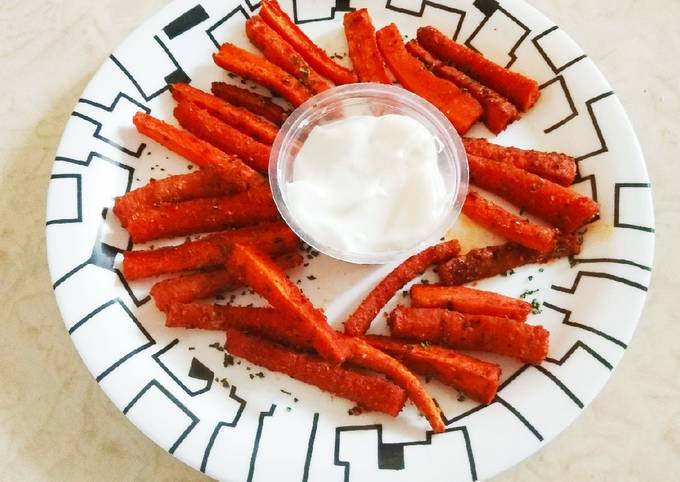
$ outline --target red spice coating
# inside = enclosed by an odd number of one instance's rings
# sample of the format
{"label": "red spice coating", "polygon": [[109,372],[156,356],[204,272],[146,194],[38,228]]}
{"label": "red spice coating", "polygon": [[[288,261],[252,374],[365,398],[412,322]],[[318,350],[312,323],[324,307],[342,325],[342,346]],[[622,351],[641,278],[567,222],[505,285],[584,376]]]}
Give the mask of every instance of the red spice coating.
{"label": "red spice coating", "polygon": [[349,49],[349,55],[356,73],[360,82],[375,82],[387,84],[391,84],[391,79],[387,73],[384,61],[378,48],[375,36],[375,30],[368,11],[365,7],[345,14],[343,20],[344,29]]}
{"label": "red spice coating", "polygon": [[443,383],[453,387],[476,401],[486,404],[491,403],[497,392],[501,370],[497,364],[486,362],[455,351],[432,345],[411,344],[390,337],[380,336],[367,336],[363,339],[376,348],[396,358],[416,373],[438,379]]}
{"label": "red spice coating", "polygon": [[374,318],[399,289],[414,278],[422,274],[429,266],[442,263],[457,255],[460,249],[460,244],[455,240],[453,240],[432,246],[417,254],[410,257],[397,267],[372,290],[344,323],[344,331],[346,335],[357,336],[365,334]]}
{"label": "red spice coating", "polygon": [[476,223],[505,238],[516,243],[537,251],[548,252],[554,249],[559,232],[557,229],[539,225],[531,222],[525,218],[512,214],[491,201],[485,199],[475,191],[469,192],[462,209],[463,213]]}
{"label": "red spice coating", "polygon": [[224,43],[218,53],[213,54],[213,58],[216,64],[226,70],[256,82],[278,93],[290,101],[294,107],[299,106],[311,97],[312,93],[295,78],[277,66],[260,56],[249,52],[231,43]]}
{"label": "red spice coating", "polygon": [[392,335],[397,337],[443,344],[452,348],[495,353],[516,358],[522,361],[539,365],[547,356],[549,344],[549,332],[541,326],[530,325],[506,318],[481,315],[465,315],[445,309],[429,308],[412,308],[398,307],[390,315],[389,324]]}
{"label": "red spice coating", "polygon": [[396,385],[380,377],[361,373],[345,367],[335,366],[315,355],[295,351],[262,338],[244,333],[235,329],[228,329],[225,349],[230,353],[273,371],[284,373],[296,379],[315,386],[334,395],[354,401],[364,408],[385,413],[395,417],[401,410],[406,400],[406,392]]}
{"label": "red spice coating", "polygon": [[357,76],[351,71],[337,64],[300,29],[281,8],[276,0],[262,0],[259,14],[265,22],[287,41],[309,64],[317,72],[337,84],[357,83]]}
{"label": "red spice coating", "polygon": [[261,173],[268,173],[269,161],[271,153],[271,147],[260,142],[223,122],[209,112],[189,102],[180,102],[174,110],[174,116],[185,129],[226,153],[238,156],[244,163]]}
{"label": "red spice coating", "polygon": [[278,211],[271,196],[270,188],[266,187],[245,191],[232,196],[197,199],[175,204],[164,204],[156,208],[146,209],[135,214],[127,226],[128,231],[135,243],[142,243],[156,239],[183,236],[203,232],[209,232],[251,225],[264,221],[272,221],[278,219]]}
{"label": "red spice coating", "polygon": [[410,291],[411,303],[413,307],[424,308],[444,308],[466,314],[486,315],[510,318],[521,322],[525,321],[532,310],[531,304],[523,300],[511,298],[496,293],[470,288],[462,287],[418,284],[411,287]]}
{"label": "red spice coating", "polygon": [[272,101],[271,97],[263,96],[240,87],[222,82],[213,82],[211,90],[214,95],[229,103],[243,108],[273,123],[278,126],[282,125],[290,114],[280,106]]}
{"label": "red spice coating", "polygon": [[540,90],[537,82],[518,73],[509,70],[487,59],[482,55],[456,42],[435,28],[430,26],[418,28],[417,41],[430,52],[440,59],[450,63],[478,81],[512,101],[519,109],[525,112],[534,105],[540,96]]}
{"label": "red spice coating", "polygon": [[237,242],[244,244],[257,245],[260,250],[271,256],[276,256],[296,250],[300,241],[295,234],[288,226],[281,222],[271,222],[234,230],[213,234],[194,241],[189,241],[179,245],[150,250],[126,251],[123,258],[122,271],[127,280],[133,280],[171,273],[217,267],[223,265],[225,258],[221,246],[226,243]]}
{"label": "red spice coating", "polygon": [[215,96],[195,88],[187,84],[172,84],[171,89],[173,96],[178,103],[185,102],[190,102],[207,111],[212,115],[242,133],[268,145],[272,145],[278,132],[277,126],[245,109],[233,105]]}
{"label": "red spice coating", "polygon": [[566,233],[572,233],[594,219],[600,211],[598,203],[589,198],[569,189],[509,164],[493,161],[476,156],[469,155],[470,182],[475,185],[498,195],[528,212],[537,216]]}

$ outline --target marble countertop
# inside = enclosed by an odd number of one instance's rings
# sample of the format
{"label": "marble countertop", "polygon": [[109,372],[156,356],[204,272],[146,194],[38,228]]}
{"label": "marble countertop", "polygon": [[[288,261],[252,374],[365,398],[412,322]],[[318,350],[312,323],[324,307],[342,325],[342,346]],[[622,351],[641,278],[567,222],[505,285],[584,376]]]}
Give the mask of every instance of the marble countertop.
{"label": "marble countertop", "polygon": [[[101,62],[132,29],[167,2],[163,0],[102,0],[95,3],[82,0],[9,1],[0,8],[0,63],[3,73],[0,115],[0,299],[2,303],[0,361],[0,480],[206,480],[203,476],[160,449],[133,426],[104,395],[79,358],[63,326],[52,292],[46,265],[44,234],[44,210],[47,184],[56,146],[75,101]],[[680,61],[680,2],[657,0],[639,2],[614,0],[590,1],[532,0],[533,5],[548,15],[582,46],[604,73],[620,97],[640,138],[652,179],[657,231],[656,260],[648,301],[637,332],[623,360],[604,390],[569,429],[536,455],[496,478],[500,481],[591,480],[676,480],[680,471],[680,329],[677,300],[680,287],[678,240],[680,236],[680,205],[676,181],[680,178],[679,124],[680,114]]]}

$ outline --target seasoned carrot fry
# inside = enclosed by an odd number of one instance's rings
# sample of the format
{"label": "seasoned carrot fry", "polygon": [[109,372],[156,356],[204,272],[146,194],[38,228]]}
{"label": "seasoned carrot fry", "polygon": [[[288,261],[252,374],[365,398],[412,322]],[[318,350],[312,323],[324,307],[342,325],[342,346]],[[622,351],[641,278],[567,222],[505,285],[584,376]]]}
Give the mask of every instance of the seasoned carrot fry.
{"label": "seasoned carrot fry", "polygon": [[262,0],[259,14],[265,22],[290,44],[309,64],[315,71],[337,84],[357,83],[357,77],[353,72],[337,64],[319,47],[310,39],[304,33],[281,8],[276,0]]}
{"label": "seasoned carrot fry", "polygon": [[192,241],[186,242],[180,245],[149,250],[125,251],[122,267],[123,275],[129,280],[135,280],[165,274],[216,267],[223,265],[225,258],[220,246],[225,243],[236,242],[243,244],[256,245],[262,251],[271,256],[276,256],[292,252],[298,248],[299,240],[295,234],[288,226],[281,222],[273,222],[214,234]]}
{"label": "seasoned carrot fry", "polygon": [[308,333],[313,342],[313,346],[321,356],[333,363],[338,364],[345,360],[348,355],[348,349],[344,343],[330,327],[324,314],[313,306],[309,300],[296,285],[289,280],[281,269],[268,258],[253,248],[245,245],[236,243],[225,247],[227,257],[226,268],[268,301],[274,307],[280,310],[283,316],[289,317],[299,323],[303,332]]}
{"label": "seasoned carrot fry", "polygon": [[213,116],[208,111],[188,102],[179,102],[174,111],[174,115],[182,127],[198,137],[213,145],[226,153],[238,156],[245,164],[262,173],[267,173],[271,151],[271,147],[260,142],[225,123]]}
{"label": "seasoned carrot fry", "polygon": [[533,223],[522,217],[512,214],[491,201],[485,199],[476,192],[472,191],[468,195],[462,209],[463,213],[476,223],[505,238],[531,249],[548,253],[554,249],[559,231],[554,228],[550,228]]}
{"label": "seasoned carrot fry", "polygon": [[491,292],[471,288],[420,284],[411,286],[410,293],[412,307],[425,308],[444,308],[466,314],[486,315],[511,318],[523,322],[532,311],[532,305],[523,300],[511,298]]}
{"label": "seasoned carrot fry", "polygon": [[364,340],[376,348],[394,357],[403,363],[410,369],[422,375],[435,378],[446,384],[451,386],[478,402],[489,404],[495,397],[498,388],[501,369],[497,364],[486,362],[455,351],[431,345],[411,344],[390,337],[380,336],[366,336]]}
{"label": "seasoned carrot fry", "polygon": [[516,358],[532,364],[539,364],[547,357],[549,341],[549,332],[541,326],[530,325],[506,318],[480,315],[465,315],[445,309],[429,308],[412,308],[398,307],[391,313],[388,321],[392,335],[397,337],[444,344],[453,348],[495,353]]}
{"label": "seasoned carrot fry", "polygon": [[459,133],[464,134],[483,115],[483,110],[480,104],[466,92],[462,91],[452,83],[439,78],[425,68],[419,61],[409,54],[403,42],[401,34],[394,23],[377,31],[376,37],[378,46],[389,68],[403,87],[423,97],[439,109],[448,118]]}
{"label": "seasoned carrot fry", "polygon": [[395,417],[402,409],[406,399],[405,391],[396,385],[380,377],[361,373],[345,367],[335,366],[315,355],[295,351],[262,338],[244,333],[235,329],[228,329],[225,349],[232,354],[273,371],[284,373],[295,379],[311,384],[337,396],[351,400],[369,410],[382,412]]}
{"label": "seasoned carrot fry", "polygon": [[315,94],[330,89],[332,85],[311,68],[304,58],[297,53],[294,48],[283,39],[277,32],[264,22],[260,16],[256,15],[246,21],[246,33],[249,39],[263,54],[268,60],[293,76]]}
{"label": "seasoned carrot fry", "polygon": [[273,102],[270,97],[263,96],[240,87],[222,82],[213,82],[211,91],[214,95],[231,104],[244,108],[257,115],[279,126],[283,124],[289,115],[287,111],[277,104]]}
{"label": "seasoned carrot fry", "polygon": [[422,274],[429,266],[442,263],[457,255],[460,249],[459,243],[454,239],[428,248],[421,252],[409,258],[397,267],[372,290],[344,323],[344,331],[346,335],[357,336],[363,335],[368,329],[373,320],[389,300],[407,283],[417,276]]}
{"label": "seasoned carrot fry", "polygon": [[213,58],[216,64],[224,69],[256,82],[278,93],[290,101],[293,106],[299,106],[311,97],[311,92],[296,79],[285,71],[262,57],[242,49],[232,43],[225,43],[217,53],[213,54]]}
{"label": "seasoned carrot fry", "polygon": [[458,87],[467,91],[482,105],[484,112],[482,120],[492,133],[497,134],[504,130],[509,124],[519,118],[519,112],[513,104],[496,92],[471,78],[462,72],[451,66],[445,64],[433,56],[414,39],[406,43],[407,50],[437,76],[454,83]]}
{"label": "seasoned carrot fry", "polygon": [[452,64],[472,77],[510,100],[521,110],[525,112],[534,105],[540,96],[540,90],[537,82],[518,73],[509,70],[487,59],[480,54],[456,42],[435,28],[430,26],[418,28],[417,39],[420,44],[437,57]]}
{"label": "seasoned carrot fry", "polygon": [[133,123],[139,132],[180,155],[202,168],[212,169],[225,180],[232,183],[240,190],[244,190],[254,186],[260,186],[266,183],[265,179],[258,173],[253,170],[236,157],[228,155],[206,142],[196,137],[192,134],[142,112],[137,112],[133,119]]}
{"label": "seasoned carrot fry", "polygon": [[190,102],[205,110],[233,128],[267,145],[272,145],[278,133],[278,126],[245,109],[233,105],[215,96],[195,88],[187,84],[178,83],[171,86],[172,95],[178,103],[185,102]]}
{"label": "seasoned carrot fry", "polygon": [[241,330],[267,338],[272,341],[306,351],[311,349],[311,341],[295,321],[283,316],[280,311],[269,307],[249,307],[225,305],[209,305],[194,303],[172,303],[166,317],[166,327],[224,331],[233,328]]}
{"label": "seasoned carrot fry", "polygon": [[506,273],[510,270],[524,265],[538,263],[546,263],[553,259],[575,255],[580,252],[582,244],[582,237],[578,235],[562,235],[557,238],[555,249],[549,253],[543,253],[512,243],[476,249],[470,251],[464,255],[453,258],[437,267],[437,272],[442,282],[447,285],[459,285]]}
{"label": "seasoned carrot fry", "polygon": [[484,139],[476,138],[463,138],[463,143],[468,154],[477,156],[492,160],[505,162],[549,180],[564,186],[570,186],[573,182],[577,173],[576,160],[572,157],[562,153],[518,149],[520,148],[502,146],[491,143]]}
{"label": "seasoned carrot fry", "polygon": [[509,164],[493,161],[475,156],[469,155],[470,181],[477,186],[494,193],[502,197],[528,212],[541,218],[566,233],[572,233],[591,221],[600,212],[598,203],[589,198],[569,189]]}
{"label": "seasoned carrot fry", "polygon": [[[158,309],[165,312],[169,309],[172,304],[181,303],[187,303],[215,296],[222,292],[234,290],[243,286],[233,275],[224,269],[216,269],[210,271],[191,274],[165,280],[155,284],[150,292]],[[298,252],[282,255],[274,258],[274,262],[284,270],[299,266],[303,263],[304,259]]]}
{"label": "seasoned carrot fry", "polygon": [[391,80],[387,73],[384,61],[378,49],[375,37],[375,30],[367,8],[362,8],[345,14],[343,21],[345,34],[349,49],[349,55],[356,73],[360,82],[375,82],[391,84]]}
{"label": "seasoned carrot fry", "polygon": [[135,214],[128,224],[127,230],[135,243],[141,243],[157,239],[188,235],[203,232],[208,232],[251,225],[264,221],[272,221],[278,218],[278,211],[273,201],[269,186],[247,191],[231,196],[197,199],[175,204],[165,204],[161,206],[141,211]]}
{"label": "seasoned carrot fry", "polygon": [[166,202],[180,202],[199,198],[220,196],[232,194],[238,191],[239,186],[222,178],[211,170],[199,170],[188,174],[177,175],[158,180],[152,179],[149,184],[129,192],[122,196],[115,198],[113,211],[120,220],[124,228],[135,212]]}
{"label": "seasoned carrot fry", "polygon": [[351,363],[381,373],[405,390],[409,397],[430,424],[435,433],[440,433],[444,431],[445,427],[440,410],[426,391],[418,378],[398,361],[385,353],[373,347],[365,341],[354,337],[345,339],[352,348]]}

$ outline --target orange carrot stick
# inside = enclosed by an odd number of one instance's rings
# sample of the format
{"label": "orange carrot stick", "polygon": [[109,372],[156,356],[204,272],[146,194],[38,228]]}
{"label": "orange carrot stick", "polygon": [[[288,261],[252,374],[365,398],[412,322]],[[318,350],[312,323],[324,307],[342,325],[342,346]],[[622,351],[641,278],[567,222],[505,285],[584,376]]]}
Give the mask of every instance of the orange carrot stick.
{"label": "orange carrot stick", "polygon": [[245,164],[262,173],[267,173],[271,151],[271,147],[260,142],[225,123],[210,114],[210,112],[188,102],[179,102],[174,111],[174,115],[183,128],[226,153],[238,156]]}
{"label": "orange carrot stick", "polygon": [[228,329],[225,349],[232,354],[273,371],[284,373],[293,378],[318,387],[337,396],[354,401],[364,408],[385,413],[395,417],[402,409],[406,399],[405,391],[396,385],[380,377],[362,373],[343,367],[335,366],[315,355],[298,352],[256,336],[246,334],[235,329]]}
{"label": "orange carrot stick", "polygon": [[247,191],[231,196],[197,199],[175,204],[165,204],[158,207],[141,211],[134,215],[128,224],[127,229],[135,243],[141,243],[161,238],[167,238],[220,230],[251,225],[265,221],[272,221],[278,218],[278,211],[273,201],[269,187],[265,187]]}
{"label": "orange carrot stick", "polygon": [[437,267],[437,272],[442,282],[447,285],[459,285],[502,274],[520,266],[537,263],[546,263],[551,260],[563,257],[576,255],[580,252],[582,244],[582,237],[578,235],[560,235],[558,239],[554,250],[549,253],[543,253],[512,243],[476,249],[470,251],[464,255],[453,258]]}
{"label": "orange carrot stick", "polygon": [[403,42],[401,34],[394,23],[377,31],[376,37],[378,46],[389,68],[403,87],[421,96],[440,109],[445,116],[450,120],[459,133],[464,134],[483,115],[483,110],[480,104],[469,94],[461,90],[453,84],[436,76],[430,72],[416,59],[409,54]]}
{"label": "orange carrot stick", "polygon": [[409,397],[430,424],[435,433],[441,433],[446,429],[439,409],[416,376],[405,367],[397,360],[360,339],[347,337],[347,342],[352,348],[351,363],[381,373],[405,390]]}
{"label": "orange carrot stick", "polygon": [[273,123],[278,126],[282,125],[288,117],[289,113],[277,104],[272,101],[270,97],[263,96],[242,88],[222,82],[213,82],[211,91],[214,95],[231,104],[244,108],[257,115]]}
{"label": "orange carrot stick", "polygon": [[296,285],[289,280],[281,269],[268,258],[253,248],[242,244],[234,244],[226,247],[227,255],[226,268],[268,301],[274,307],[280,310],[283,316],[289,317],[299,323],[303,331],[309,335],[317,352],[332,363],[339,364],[348,356],[348,349],[342,341],[330,327],[324,314],[313,306],[309,300]]}
{"label": "orange carrot stick", "polygon": [[437,57],[452,64],[472,77],[510,100],[521,110],[525,112],[534,105],[540,96],[540,90],[537,82],[518,73],[509,70],[487,59],[480,54],[456,42],[433,27],[420,27],[417,33],[417,39],[420,44]]}
{"label": "orange carrot stick", "polygon": [[173,96],[178,103],[185,102],[193,103],[242,133],[268,145],[272,145],[278,132],[277,126],[245,109],[233,105],[215,96],[195,88],[187,84],[172,84],[171,89]]}
{"label": "orange carrot stick", "polygon": [[573,182],[577,173],[576,162],[574,158],[566,154],[554,152],[544,152],[532,150],[525,150],[513,147],[500,146],[479,138],[463,138],[463,143],[468,154],[477,156],[492,160],[505,162],[549,180],[564,186],[570,186]]}
{"label": "orange carrot stick", "polygon": [[[187,303],[212,297],[224,292],[234,290],[243,286],[233,275],[224,269],[217,269],[209,271],[191,274],[165,280],[154,284],[150,292],[159,310],[167,312],[173,304],[182,303]],[[274,258],[274,262],[284,270],[296,267],[302,264],[305,259],[297,252],[282,255]]]}
{"label": "orange carrot stick", "polygon": [[344,84],[357,82],[357,77],[353,72],[337,64],[319,47],[310,39],[304,33],[281,8],[275,0],[262,0],[261,9],[259,13],[263,20],[291,45],[309,64],[315,71],[337,84]]}
{"label": "orange carrot stick", "polygon": [[352,61],[353,66],[360,82],[375,82],[391,84],[391,80],[387,73],[384,61],[379,51],[375,37],[375,30],[367,8],[362,8],[345,14],[343,20],[345,34],[349,49],[349,55]]}
{"label": "orange carrot stick", "polygon": [[287,99],[296,107],[302,104],[311,97],[311,92],[296,79],[282,69],[262,57],[242,49],[232,43],[225,43],[217,53],[213,54],[213,58],[216,64],[226,70],[256,82],[278,93]]}
{"label": "orange carrot stick", "polygon": [[296,52],[294,48],[263,20],[257,15],[246,20],[246,33],[249,39],[264,55],[268,60],[293,76],[315,94],[330,89],[332,85],[311,68],[307,62]]}
{"label": "orange carrot stick", "polygon": [[491,201],[485,199],[476,192],[472,191],[468,195],[462,209],[464,214],[478,224],[510,241],[538,251],[549,252],[554,249],[559,231],[556,229],[543,226],[533,223],[522,217],[512,214]]}
{"label": "orange carrot stick", "polygon": [[397,267],[372,290],[344,323],[345,335],[358,336],[365,334],[374,318],[399,289],[414,278],[422,274],[429,266],[442,263],[457,255],[460,249],[458,241],[452,240],[431,247],[409,258]]}
{"label": "orange carrot stick", "polygon": [[533,364],[539,364],[547,357],[549,341],[549,332],[542,327],[530,325],[506,318],[478,315],[465,315],[445,309],[429,308],[412,308],[398,307],[391,313],[388,321],[392,335],[397,337],[443,344],[458,349],[490,352],[512,357]]}
{"label": "orange carrot stick", "polygon": [[406,43],[407,50],[437,76],[454,83],[458,87],[467,91],[482,105],[484,111],[483,121],[492,133],[497,134],[504,130],[509,124],[519,118],[519,112],[513,104],[496,92],[471,78],[453,67],[445,64],[433,56],[414,39]]}
{"label": "orange carrot stick", "polygon": [[113,211],[120,220],[124,228],[135,212],[166,202],[180,202],[199,198],[220,196],[232,194],[238,191],[239,186],[222,178],[211,170],[200,170],[188,174],[176,175],[158,180],[152,179],[149,184],[129,192],[122,196],[115,198]]}
{"label": "orange carrot stick", "polygon": [[412,306],[420,308],[444,308],[466,314],[485,315],[509,318],[523,322],[532,311],[532,305],[522,300],[511,298],[491,292],[471,288],[420,284],[411,286],[410,293]]}
{"label": "orange carrot stick", "polygon": [[209,330],[216,331],[226,331],[230,328],[234,328],[261,336],[275,342],[307,351],[312,349],[311,340],[308,336],[295,321],[282,315],[279,310],[269,307],[250,307],[226,305],[209,305],[194,303],[171,303],[166,316],[166,327]]}
{"label": "orange carrot stick", "polygon": [[566,233],[572,233],[591,221],[599,212],[599,204],[589,198],[569,189],[509,164],[489,160],[475,156],[468,156],[471,183],[496,194],[502,197],[528,212],[541,218]]}
{"label": "orange carrot stick", "polygon": [[390,337],[380,336],[368,336],[363,339],[376,348],[394,357],[403,363],[410,369],[422,375],[435,378],[448,385],[453,387],[476,401],[486,404],[491,403],[497,392],[501,370],[497,364],[487,362],[447,349],[432,345],[410,344]]}
{"label": "orange carrot stick", "polygon": [[221,247],[223,243],[238,242],[243,244],[256,245],[262,251],[271,256],[276,256],[292,252],[297,249],[299,241],[295,233],[282,222],[273,222],[214,234],[192,241],[186,242],[180,245],[149,250],[125,251],[121,270],[127,280],[135,280],[159,275],[217,267],[223,265],[225,258]]}
{"label": "orange carrot stick", "polygon": [[266,181],[261,175],[253,170],[236,157],[228,155],[206,142],[196,137],[192,134],[142,112],[137,112],[133,118],[133,122],[139,132],[180,155],[202,168],[212,169],[225,180],[234,184],[240,190],[245,190],[254,186],[262,186]]}

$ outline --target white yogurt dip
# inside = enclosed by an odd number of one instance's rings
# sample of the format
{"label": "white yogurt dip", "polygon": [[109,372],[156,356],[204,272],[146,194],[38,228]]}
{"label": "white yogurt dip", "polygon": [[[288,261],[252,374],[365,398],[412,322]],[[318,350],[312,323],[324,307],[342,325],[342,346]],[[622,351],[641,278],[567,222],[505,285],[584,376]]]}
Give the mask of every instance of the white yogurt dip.
{"label": "white yogurt dip", "polygon": [[360,253],[374,253],[407,249],[424,240],[434,230],[452,201],[446,191],[446,185],[438,165],[438,141],[421,123],[408,116],[391,114],[378,117],[363,115],[350,117],[314,127],[295,158],[292,177],[286,188],[286,201],[291,214],[303,229],[320,243],[338,250]]}

